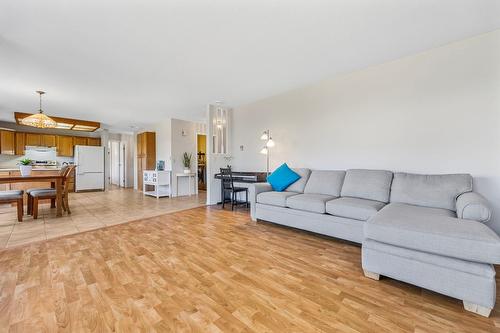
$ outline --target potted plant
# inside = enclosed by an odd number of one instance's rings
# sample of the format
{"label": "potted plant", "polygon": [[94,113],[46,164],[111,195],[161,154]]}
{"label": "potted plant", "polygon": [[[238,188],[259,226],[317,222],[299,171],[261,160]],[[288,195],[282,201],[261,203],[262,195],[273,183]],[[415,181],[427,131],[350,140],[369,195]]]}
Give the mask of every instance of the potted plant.
{"label": "potted plant", "polygon": [[28,158],[24,158],[19,161],[20,166],[20,170],[21,176],[28,176],[31,174],[32,168],[32,160]]}
{"label": "potted plant", "polygon": [[183,156],[183,160],[182,160],[184,168],[184,173],[190,173],[191,171],[191,164],[192,154],[188,154],[187,152],[184,152]]}

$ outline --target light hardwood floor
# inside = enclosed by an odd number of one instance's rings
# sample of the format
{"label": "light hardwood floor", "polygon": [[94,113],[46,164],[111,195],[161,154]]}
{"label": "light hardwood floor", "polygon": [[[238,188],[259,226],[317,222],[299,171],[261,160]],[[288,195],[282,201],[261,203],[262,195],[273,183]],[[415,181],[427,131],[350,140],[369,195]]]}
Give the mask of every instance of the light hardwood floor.
{"label": "light hardwood floor", "polygon": [[195,196],[185,196],[173,198],[162,198],[158,199],[144,195],[140,192],[129,189],[121,189],[117,187],[111,191],[101,192],[70,193],[69,200],[72,214],[57,218],[55,208],[51,209],[49,204],[41,204],[39,217],[36,221],[30,215],[25,215],[22,222],[17,222],[16,206],[4,205],[0,208],[0,249],[22,245],[99,228],[172,212],[197,207],[204,206],[206,201],[205,193]]}
{"label": "light hardwood floor", "polygon": [[460,301],[387,278],[376,281],[364,277],[360,263],[360,246],[266,223],[251,221],[246,211],[231,212],[212,207],[203,207],[96,230],[0,251],[0,331],[25,332],[156,332],[480,332],[495,332],[500,330],[500,313],[496,307],[488,319],[464,311]]}

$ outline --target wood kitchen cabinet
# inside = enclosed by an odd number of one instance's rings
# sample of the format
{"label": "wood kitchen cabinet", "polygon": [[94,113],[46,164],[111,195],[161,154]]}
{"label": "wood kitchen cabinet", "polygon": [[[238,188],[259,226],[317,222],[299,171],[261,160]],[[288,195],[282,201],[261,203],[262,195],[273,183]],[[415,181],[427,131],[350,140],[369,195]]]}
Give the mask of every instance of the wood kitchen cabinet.
{"label": "wood kitchen cabinet", "polygon": [[88,137],[87,140],[87,145],[90,146],[101,146],[101,139],[99,138]]}
{"label": "wood kitchen cabinet", "polygon": [[12,131],[0,130],[0,153],[3,154],[10,155],[14,155],[15,153],[15,132]]}
{"label": "wood kitchen cabinet", "polygon": [[56,135],[51,135],[43,134],[42,133],[40,142],[41,141],[40,145],[46,147],[56,147]]}
{"label": "wood kitchen cabinet", "polygon": [[25,145],[28,146],[40,146],[41,144],[41,136],[40,134],[32,133],[26,133],[25,141]]}
{"label": "wood kitchen cabinet", "polygon": [[25,151],[25,137],[26,137],[25,133],[20,132],[16,132],[15,135],[15,155],[24,155]]}
{"label": "wood kitchen cabinet", "polygon": [[138,189],[141,190],[143,189],[143,170],[154,170],[156,167],[156,137],[155,132],[145,132],[137,135],[137,169]]}
{"label": "wood kitchen cabinet", "polygon": [[57,139],[57,155],[59,156],[72,157],[73,155],[73,137],[69,136],[59,136],[58,134]]}
{"label": "wood kitchen cabinet", "polygon": [[73,144],[74,146],[79,145],[87,145],[87,139],[89,138],[85,137],[73,137]]}
{"label": "wood kitchen cabinet", "polygon": [[89,137],[73,136],[49,134],[44,134],[20,132],[4,130],[0,130],[0,154],[11,155],[25,155],[25,146],[57,147],[58,156],[72,157],[75,144],[76,145],[101,146],[101,138],[97,137]]}

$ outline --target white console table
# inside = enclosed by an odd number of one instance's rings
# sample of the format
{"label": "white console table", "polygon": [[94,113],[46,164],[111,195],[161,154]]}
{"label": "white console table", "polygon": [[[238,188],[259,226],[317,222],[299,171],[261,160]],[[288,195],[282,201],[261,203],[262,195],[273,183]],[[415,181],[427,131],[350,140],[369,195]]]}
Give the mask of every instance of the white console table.
{"label": "white console table", "polygon": [[[143,194],[151,196],[158,198],[162,197],[171,196],[171,171],[146,170],[143,173]],[[154,186],[154,191],[146,191],[146,185],[150,185]]]}
{"label": "white console table", "polygon": [[[192,191],[192,184],[195,185],[196,185],[196,180],[197,176],[196,173],[177,173],[176,176],[176,196],[178,196],[179,190],[179,178],[186,177],[188,178],[189,196],[191,196],[193,192]],[[193,182],[191,182],[191,177],[193,180]]]}

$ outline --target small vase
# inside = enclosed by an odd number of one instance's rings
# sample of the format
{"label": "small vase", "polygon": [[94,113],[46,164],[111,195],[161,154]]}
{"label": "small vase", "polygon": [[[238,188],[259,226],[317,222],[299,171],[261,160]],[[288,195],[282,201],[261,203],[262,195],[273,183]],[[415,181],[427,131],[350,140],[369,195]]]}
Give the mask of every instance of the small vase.
{"label": "small vase", "polygon": [[189,174],[191,172],[190,168],[184,168],[184,172],[185,174]]}
{"label": "small vase", "polygon": [[30,165],[20,165],[20,170],[21,176],[25,177],[30,175],[32,170],[32,166]]}

